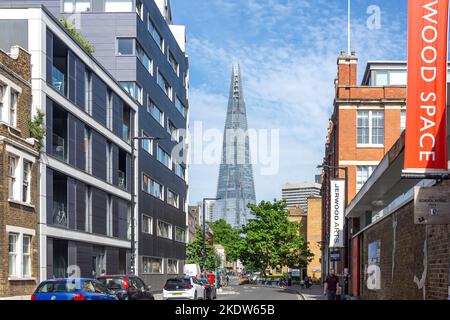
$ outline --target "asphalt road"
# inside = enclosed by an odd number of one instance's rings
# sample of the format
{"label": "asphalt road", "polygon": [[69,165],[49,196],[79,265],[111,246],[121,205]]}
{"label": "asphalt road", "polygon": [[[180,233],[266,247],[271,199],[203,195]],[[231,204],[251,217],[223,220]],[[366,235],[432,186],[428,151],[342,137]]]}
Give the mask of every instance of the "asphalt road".
{"label": "asphalt road", "polygon": [[218,300],[302,300],[296,291],[280,288],[264,287],[248,285],[244,285],[240,286],[238,285],[236,286],[231,286],[223,289],[222,293],[218,293]]}

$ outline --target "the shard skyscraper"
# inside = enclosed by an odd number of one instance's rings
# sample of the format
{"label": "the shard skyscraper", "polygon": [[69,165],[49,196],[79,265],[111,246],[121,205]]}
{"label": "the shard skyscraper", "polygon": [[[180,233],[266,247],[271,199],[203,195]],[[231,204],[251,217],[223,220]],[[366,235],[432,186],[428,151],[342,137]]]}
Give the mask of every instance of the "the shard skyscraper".
{"label": "the shard skyscraper", "polygon": [[242,81],[239,64],[233,64],[228,106],[224,132],[222,159],[219,172],[217,192],[217,198],[219,198],[214,205],[214,221],[224,219],[234,227],[239,227],[245,224],[250,217],[250,211],[247,207],[247,203],[256,203],[252,164],[250,159],[249,140],[247,132],[248,128],[245,102],[244,101]]}

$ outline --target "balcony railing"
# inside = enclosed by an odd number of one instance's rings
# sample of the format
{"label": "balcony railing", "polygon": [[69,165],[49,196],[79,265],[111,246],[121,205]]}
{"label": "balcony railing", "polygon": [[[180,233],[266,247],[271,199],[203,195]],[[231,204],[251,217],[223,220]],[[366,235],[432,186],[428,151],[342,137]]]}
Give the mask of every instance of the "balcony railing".
{"label": "balcony railing", "polygon": [[62,202],[54,201],[53,204],[53,223],[56,225],[68,228],[68,224],[67,213],[66,204]]}
{"label": "balcony railing", "polygon": [[126,190],[126,177],[125,172],[119,170],[118,173],[118,184],[119,188]]}
{"label": "balcony railing", "polygon": [[126,124],[122,124],[122,139],[127,142],[130,142],[130,133],[129,126]]}
{"label": "balcony railing", "polygon": [[57,158],[62,161],[66,161],[65,143],[65,139],[56,134],[53,134],[53,155]]}
{"label": "balcony railing", "polygon": [[52,86],[57,90],[63,95],[65,95],[65,75],[60,70],[53,66],[52,69]]}

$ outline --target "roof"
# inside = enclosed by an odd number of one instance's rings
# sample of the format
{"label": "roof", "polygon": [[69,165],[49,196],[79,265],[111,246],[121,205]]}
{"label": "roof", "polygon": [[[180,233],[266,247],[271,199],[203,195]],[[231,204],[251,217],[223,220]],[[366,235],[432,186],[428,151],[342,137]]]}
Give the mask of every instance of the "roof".
{"label": "roof", "polygon": [[316,188],[321,189],[321,184],[315,183],[305,183],[295,184],[285,183],[287,184],[283,185],[283,190],[288,189],[301,189]]}

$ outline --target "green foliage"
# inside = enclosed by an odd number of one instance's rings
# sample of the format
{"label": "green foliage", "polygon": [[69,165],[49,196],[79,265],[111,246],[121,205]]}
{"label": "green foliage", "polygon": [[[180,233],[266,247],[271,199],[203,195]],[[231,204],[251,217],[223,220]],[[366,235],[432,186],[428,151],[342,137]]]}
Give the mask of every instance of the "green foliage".
{"label": "green foliage", "polygon": [[285,202],[275,200],[273,203],[264,201],[257,205],[250,204],[248,205],[256,219],[250,221],[244,226],[242,232],[244,233],[242,250],[240,253],[240,259],[244,265],[252,269],[258,269],[265,275],[266,268],[275,268],[280,265],[284,265],[293,268],[298,268],[306,266],[311,259],[312,255],[304,238],[299,232],[301,225],[298,223],[289,221]]}
{"label": "green foliage", "polygon": [[[202,227],[198,227],[196,231],[194,241],[187,245],[187,263],[195,263],[202,267],[203,259],[202,261],[203,254],[202,256],[203,250],[203,234]],[[221,262],[220,257],[215,250],[213,246],[206,241],[206,269],[209,271],[213,271],[220,266]]]}
{"label": "green foliage", "polygon": [[232,262],[238,260],[240,253],[244,244],[244,242],[240,234],[240,230],[234,228],[224,220],[218,220],[218,221],[210,223],[210,226],[214,234],[214,243],[222,245],[224,248],[227,261]]}
{"label": "green foliage", "polygon": [[44,113],[38,110],[36,115],[29,121],[29,125],[30,135],[32,138],[36,139],[38,151],[41,152],[42,150],[43,144],[43,140],[46,134],[46,129],[44,125],[44,121],[45,115]]}
{"label": "green foliage", "polygon": [[96,51],[95,50],[94,46],[89,43],[76,29],[74,25],[66,19],[60,19],[60,21],[67,31],[73,36],[74,36],[81,46],[83,46],[88,53],[92,54]]}

